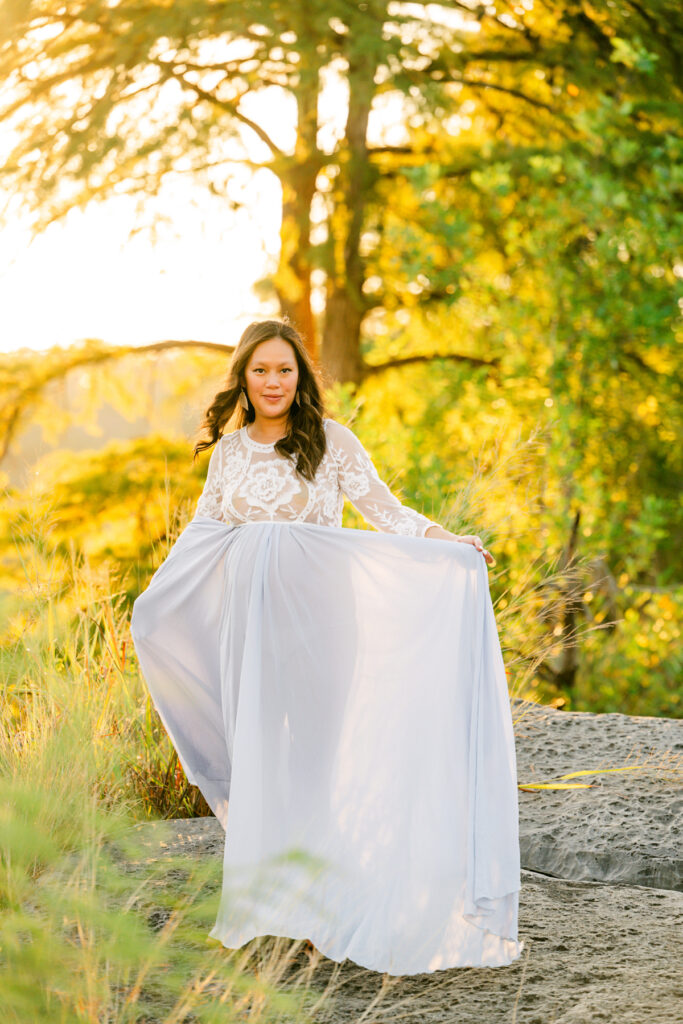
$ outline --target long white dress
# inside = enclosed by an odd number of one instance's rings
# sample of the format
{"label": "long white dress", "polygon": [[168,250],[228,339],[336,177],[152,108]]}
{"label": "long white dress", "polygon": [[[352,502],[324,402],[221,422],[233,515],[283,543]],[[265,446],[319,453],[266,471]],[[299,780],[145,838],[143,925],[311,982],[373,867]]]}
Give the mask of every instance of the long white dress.
{"label": "long white dress", "polygon": [[[327,957],[398,976],[463,966],[503,966],[519,958],[525,944],[517,939],[520,875],[516,757],[506,677],[483,555],[470,544],[423,538],[432,520],[403,505],[381,480],[366,450],[349,427],[325,418],[326,452],[312,485],[296,473],[292,461],[249,437],[246,426],[222,437],[214,448],[197,511],[134,606],[131,630],[144,678],[189,781],[198,786],[226,832],[222,893],[212,937],[233,949],[260,935],[307,938]],[[344,494],[379,532],[341,527]]]}

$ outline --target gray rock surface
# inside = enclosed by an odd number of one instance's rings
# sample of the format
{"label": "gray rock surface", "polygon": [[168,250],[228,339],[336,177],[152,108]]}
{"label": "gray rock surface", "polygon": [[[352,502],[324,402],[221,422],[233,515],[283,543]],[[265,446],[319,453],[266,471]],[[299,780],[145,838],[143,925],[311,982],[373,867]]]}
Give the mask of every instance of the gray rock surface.
{"label": "gray rock surface", "polygon": [[[316,1011],[316,1024],[376,1024],[570,1024],[678,1024],[683,1021],[683,959],[680,952],[683,933],[683,893],[625,884],[562,880],[523,870],[518,934],[526,943],[521,959],[504,968],[460,968],[384,981],[386,988],[374,1009],[367,1010],[381,988],[382,976],[346,961],[340,967],[323,957],[313,974],[312,983],[321,991],[336,971],[334,996]],[[143,876],[177,853],[215,859],[218,879],[224,834],[214,818],[157,822],[137,827],[142,844],[140,860],[130,863],[131,872]],[[177,888],[180,901],[184,882],[170,871],[163,885],[165,890]],[[302,950],[293,965],[301,967],[307,954]]]}
{"label": "gray rock surface", "polygon": [[[572,791],[520,791],[520,841],[523,868],[518,932],[526,947],[518,962],[503,968],[458,968],[402,978],[384,977],[347,961],[340,965],[321,957],[310,982],[321,991],[329,981],[336,992],[315,1012],[316,1024],[528,1024],[683,1024],[683,914],[681,830],[683,807],[683,722],[664,719],[565,712],[515,701],[513,705],[519,782],[551,781],[565,772],[637,764],[645,769],[586,777],[594,788]],[[224,834],[215,818],[155,822],[134,827],[138,851],[126,861],[126,869],[134,874],[149,921],[156,927],[165,921],[175,897],[182,899],[184,875],[173,868],[172,859],[178,852],[216,865],[206,892],[218,905]],[[299,942],[291,970],[304,968],[312,956]],[[257,951],[275,944],[291,940],[266,938],[256,942]],[[144,885],[147,873],[154,874],[154,884]],[[154,906],[160,887],[166,896]]]}
{"label": "gray rock surface", "polygon": [[683,720],[563,711],[514,700],[512,710],[515,732],[519,784],[555,780],[562,774],[583,769],[644,765],[646,769],[600,774],[569,781],[594,783],[590,789],[554,791],[519,791],[520,848],[522,867],[563,879],[608,881],[683,890]]}

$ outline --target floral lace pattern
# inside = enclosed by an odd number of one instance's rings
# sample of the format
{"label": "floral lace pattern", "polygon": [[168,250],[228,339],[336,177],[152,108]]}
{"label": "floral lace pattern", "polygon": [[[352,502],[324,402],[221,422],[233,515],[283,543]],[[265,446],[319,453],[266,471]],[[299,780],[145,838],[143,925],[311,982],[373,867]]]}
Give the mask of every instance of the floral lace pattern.
{"label": "floral lace pattern", "polygon": [[232,525],[255,521],[303,521],[338,527],[342,524],[343,501],[345,495],[367,521],[380,531],[413,536],[423,536],[430,525],[439,525],[410,507],[403,505],[380,478],[369,454],[352,431],[341,423],[325,417],[326,451],[312,483],[297,475],[293,462],[274,451],[274,443],[263,443],[252,440],[245,427],[223,436],[213,449],[202,494],[197,505],[195,515],[211,517]]}
{"label": "floral lace pattern", "polygon": [[267,513],[270,517],[274,517],[280,507],[286,507],[289,501],[300,491],[295,479],[280,472],[277,463],[258,462],[253,465],[251,472],[243,477],[240,487],[235,493],[237,497],[241,497],[245,499],[250,508],[260,509]]}

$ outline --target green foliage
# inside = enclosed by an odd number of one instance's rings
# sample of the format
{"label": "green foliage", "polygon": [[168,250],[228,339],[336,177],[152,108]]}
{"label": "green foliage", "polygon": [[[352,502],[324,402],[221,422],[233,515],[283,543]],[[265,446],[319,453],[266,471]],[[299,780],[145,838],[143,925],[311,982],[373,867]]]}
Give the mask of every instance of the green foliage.
{"label": "green foliage", "polygon": [[[683,590],[661,592],[625,583],[618,598],[618,607],[622,614],[618,629],[604,637],[590,636],[582,646],[581,668],[572,705],[573,709],[639,715],[660,715],[677,718],[682,717],[680,680],[683,676],[683,661],[680,624],[683,619]],[[594,613],[602,617],[606,612],[598,607]]]}
{"label": "green foliage", "polygon": [[[635,713],[680,714],[674,651],[678,637],[675,623],[662,627],[657,600],[678,602],[680,552],[671,546],[672,527],[681,515],[665,465],[649,478],[630,469],[648,436],[630,428],[618,401],[605,403],[607,414],[625,425],[607,447],[581,449],[566,440],[586,427],[566,400],[556,402],[548,382],[511,365],[509,374],[492,381],[486,366],[473,375],[461,362],[429,360],[369,377],[360,388],[336,385],[327,395],[330,414],[352,425],[373,455],[380,474],[401,498],[456,533],[479,533],[498,561],[490,576],[513,693],[581,708],[621,707]],[[83,452],[52,451],[37,464],[29,490],[8,492],[0,507],[0,542],[5,630],[0,663],[24,658],[25,638],[39,628],[55,635],[77,610],[89,608],[92,599],[75,585],[80,563],[105,576],[128,610],[192,513],[205,474],[207,453],[192,463],[190,444],[153,436]],[[188,791],[172,755],[148,719],[139,719],[145,753],[129,778],[151,812],[164,814],[174,807],[195,807],[198,794]],[[353,527],[367,526],[351,506],[346,506],[343,524]],[[645,609],[637,597],[652,592],[654,604]],[[424,319],[424,336],[434,330],[434,320]],[[592,431],[601,407],[590,410]],[[71,664],[65,652],[55,652],[64,666]],[[627,458],[626,476],[618,475]]]}
{"label": "green foliage", "polygon": [[[680,506],[667,499],[653,499],[627,487],[620,506],[610,505],[609,455],[576,461],[567,446],[565,422],[536,381],[507,381],[509,388],[478,386],[461,367],[436,366],[432,362],[386,373],[357,390],[337,389],[335,408],[340,418],[348,419],[373,453],[380,473],[407,502],[457,533],[479,533],[498,561],[489,578],[512,693],[575,710],[606,710],[634,714],[681,716],[680,673],[680,554],[672,545],[671,525],[680,514]],[[361,525],[358,517],[350,512],[346,525]],[[578,530],[572,531],[572,520],[578,511]]]}
{"label": "green foliage", "polygon": [[[643,5],[498,4],[459,10],[459,18],[445,18],[438,5],[390,12],[386,3],[290,6],[250,1],[238,7],[204,2],[101,5],[82,0],[66,9],[49,1],[11,7],[0,45],[0,66],[9,85],[0,115],[14,132],[3,181],[42,225],[95,197],[142,189],[150,196],[179,168],[231,201],[229,148],[244,133],[259,140],[259,156],[242,161],[249,168],[267,167],[283,184],[282,252],[272,281],[307,323],[312,268],[323,275],[333,322],[319,318],[337,365],[351,369],[332,397],[341,419],[352,418],[386,479],[412,504],[461,532],[480,532],[499,560],[492,582],[507,620],[510,651],[544,699],[677,714],[675,641],[657,602],[678,601],[682,566],[679,482],[683,469],[680,347],[682,194],[680,49],[683,27],[679,6],[665,0]],[[84,455],[57,451],[37,464],[31,489],[9,491],[0,511],[2,601],[13,637],[33,621],[51,594],[68,598],[72,559],[81,554],[123,576],[127,602],[140,590],[186,518],[199,491],[204,462],[191,467],[187,438],[221,378],[226,352],[127,353],[116,367],[112,349],[92,340],[72,350],[11,354],[0,365],[1,429],[10,456],[22,445],[22,428],[36,422],[53,437],[72,422],[102,432],[97,413],[105,402],[131,423],[143,410],[152,417],[136,432],[150,437]],[[242,98],[270,87],[287,92],[297,112],[296,139],[287,153],[239,107]],[[335,63],[350,89],[345,134],[323,152],[316,116],[323,75]],[[548,646],[538,664],[525,648],[519,603],[545,592],[548,565],[558,567],[550,603],[538,597],[532,639]],[[367,122],[384,99],[396,102],[399,145]],[[59,392],[61,379],[69,390],[79,373],[86,382],[75,407]],[[48,548],[27,539],[36,522],[52,523]],[[53,558],[51,584],[36,583],[38,562]],[[164,381],[164,403],[148,397]],[[349,508],[344,523],[363,525]],[[577,645],[575,629],[591,630]]]}

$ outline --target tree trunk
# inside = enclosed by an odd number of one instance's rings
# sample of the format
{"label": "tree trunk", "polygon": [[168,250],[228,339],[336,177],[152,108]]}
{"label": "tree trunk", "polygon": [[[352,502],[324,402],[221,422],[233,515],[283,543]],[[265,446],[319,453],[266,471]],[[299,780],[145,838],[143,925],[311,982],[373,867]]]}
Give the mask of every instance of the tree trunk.
{"label": "tree trunk", "polygon": [[342,289],[335,289],[331,291],[328,287],[328,294],[322,350],[322,362],[326,376],[333,380],[359,382],[363,374],[363,366],[360,350],[360,332],[363,315],[352,303],[348,294]]}
{"label": "tree trunk", "polygon": [[[575,688],[578,669],[579,653],[574,634],[576,627],[576,605],[575,584],[569,582],[566,588],[561,606],[562,610],[562,631],[564,639],[568,642],[561,652],[558,666],[556,670],[556,682],[559,688],[571,694]],[[567,569],[573,564],[578,544],[578,533],[581,515],[580,509],[576,509],[567,545],[560,564],[560,568]]]}
{"label": "tree trunk", "polygon": [[318,343],[311,307],[311,295],[310,266],[308,258],[311,201],[314,193],[317,170],[294,166],[289,173],[281,177],[283,192],[280,260],[273,280],[282,313],[288,317],[304,339],[308,351],[315,359],[318,351]]}
{"label": "tree trunk", "polygon": [[368,306],[362,290],[365,277],[364,262],[359,251],[366,199],[375,181],[376,173],[369,160],[367,146],[367,125],[374,92],[375,63],[367,49],[356,52],[352,50],[349,59],[348,81],[350,94],[346,130],[346,146],[340,155],[340,170],[338,186],[341,197],[335,206],[330,222],[331,245],[327,273],[327,297],[325,323],[322,344],[322,361],[326,373],[335,380],[359,382],[363,374],[363,362],[360,349],[361,326]]}
{"label": "tree trunk", "polygon": [[280,258],[273,282],[280,304],[282,313],[288,317],[302,336],[311,355],[316,359],[319,347],[311,306],[310,221],[312,199],[315,191],[317,175],[323,159],[317,148],[317,108],[319,84],[319,69],[316,65],[302,66],[299,85],[295,92],[298,111],[297,137],[294,156],[278,171],[283,190]]}

